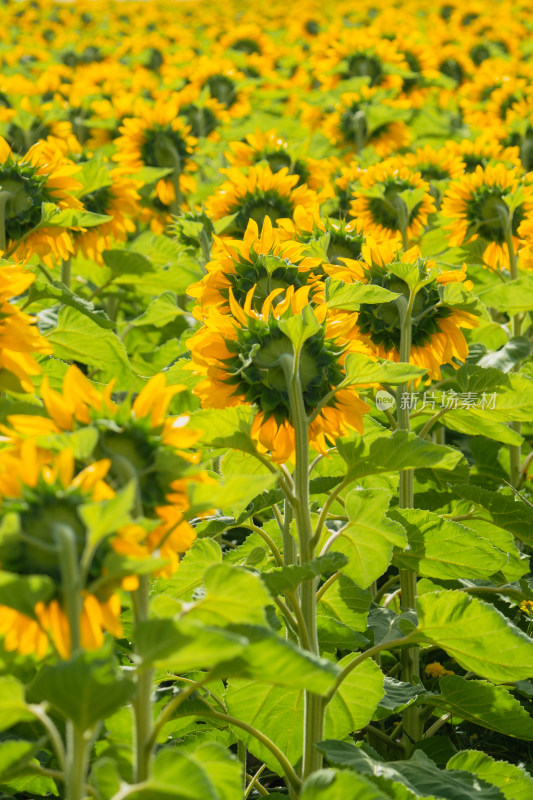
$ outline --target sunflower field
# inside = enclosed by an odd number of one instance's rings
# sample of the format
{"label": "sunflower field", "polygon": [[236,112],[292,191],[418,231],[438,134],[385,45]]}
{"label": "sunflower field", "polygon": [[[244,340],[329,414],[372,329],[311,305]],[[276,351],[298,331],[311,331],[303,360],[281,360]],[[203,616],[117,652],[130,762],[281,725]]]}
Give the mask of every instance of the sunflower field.
{"label": "sunflower field", "polygon": [[82,1],[6,0],[1,4],[0,165],[0,800],[458,800],[533,800],[533,354],[533,7],[525,0],[294,0],[214,0]]}

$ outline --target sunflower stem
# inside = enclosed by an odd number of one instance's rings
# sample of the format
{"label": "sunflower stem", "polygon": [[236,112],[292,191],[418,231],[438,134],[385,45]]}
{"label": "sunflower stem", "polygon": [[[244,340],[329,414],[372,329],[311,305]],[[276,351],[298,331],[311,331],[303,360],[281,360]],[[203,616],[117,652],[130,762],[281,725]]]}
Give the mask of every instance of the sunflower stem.
{"label": "sunflower stem", "polygon": [[70,651],[72,655],[81,650],[81,641],[80,620],[82,609],[81,582],[76,537],[74,532],[70,526],[60,523],[56,523],[53,528],[54,536],[57,546],[62,582],[62,586],[70,632]]}
{"label": "sunflower stem", "polygon": [[[509,258],[510,276],[512,281],[518,279],[518,258],[514,246],[512,231],[512,214],[510,214],[505,229],[505,239],[508,250]],[[510,469],[510,482],[512,486],[516,488],[519,484],[521,476],[521,445],[509,445]],[[521,333],[521,318],[519,314],[512,315],[512,333],[513,337],[518,337]],[[521,423],[516,421],[510,423],[510,428],[520,435],[521,433]],[[518,368],[518,363],[514,368]]]}
{"label": "sunflower stem", "polygon": [[[411,295],[408,303],[404,302],[400,307],[401,328],[400,349],[400,362],[409,363],[410,359],[412,336],[412,309],[416,293],[411,289]],[[416,572],[406,569],[400,569],[401,611],[416,611],[416,592],[417,576]],[[419,648],[415,646],[401,651],[401,674],[402,680],[409,683],[419,677]],[[399,477],[399,508],[414,508],[414,470],[400,470]],[[408,747],[410,743],[416,741],[422,737],[422,730],[418,708],[411,706],[403,712],[404,727],[407,740],[403,743]],[[402,402],[402,398],[407,394],[408,384],[403,384],[398,389],[398,429],[410,432],[410,411],[409,402]]]}
{"label": "sunflower stem", "polygon": [[61,268],[61,280],[64,285],[68,288],[70,288],[71,280],[71,259],[69,258],[62,261]]}
{"label": "sunflower stem", "polygon": [[8,202],[13,195],[10,191],[0,191],[0,251],[5,257],[6,253],[7,240],[6,229],[6,208]]}
{"label": "sunflower stem", "polygon": [[[153,669],[143,668],[137,672],[137,689],[133,704],[135,724],[135,767],[134,771],[135,781],[139,783],[146,780],[150,777],[153,720],[152,715],[152,691]],[[139,588],[132,593],[134,618],[135,627],[149,619],[149,603],[150,577],[142,574],[139,578]]]}
{"label": "sunflower stem", "polygon": [[69,719],[66,724],[67,759],[66,768],[66,800],[84,800],[86,795],[85,788],[85,782],[88,766],[90,743],[90,737],[87,732],[81,730]]}
{"label": "sunflower stem", "polygon": [[[282,356],[282,365],[288,387],[291,420],[295,434],[295,464],[293,480],[295,488],[293,506],[298,536],[300,564],[309,563],[313,558],[315,548],[310,510],[309,487],[309,451],[308,422],[299,373],[299,351],[295,351],[294,358]],[[315,746],[323,737],[325,706],[324,700],[318,695],[306,690],[304,694],[304,734],[302,768],[302,779],[322,767],[322,755]],[[300,592],[300,601],[303,620],[307,634],[305,644],[313,654],[319,655],[316,614],[316,594],[317,578],[302,581]]]}

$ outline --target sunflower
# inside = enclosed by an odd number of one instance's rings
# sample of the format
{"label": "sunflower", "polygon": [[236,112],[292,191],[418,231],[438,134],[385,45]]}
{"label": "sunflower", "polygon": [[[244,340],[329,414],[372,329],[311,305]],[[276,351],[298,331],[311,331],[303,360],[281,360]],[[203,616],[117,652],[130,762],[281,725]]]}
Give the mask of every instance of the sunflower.
{"label": "sunflower", "polygon": [[[38,602],[31,617],[13,608],[2,606],[0,610],[0,633],[5,635],[4,648],[24,654],[33,652],[43,658],[51,643],[62,659],[70,656],[71,636],[61,584],[63,578],[59,564],[54,528],[58,524],[69,526],[74,536],[78,559],[87,549],[87,531],[79,512],[80,507],[87,502],[97,502],[114,497],[114,491],[104,480],[111,464],[110,460],[100,460],[74,475],[74,457],[71,450],[65,449],[48,464],[41,465],[35,443],[26,440],[18,453],[4,451],[0,458],[0,494],[4,513],[16,512],[21,530],[3,538],[0,548],[3,569],[21,575],[39,575],[49,577],[54,586],[46,599]],[[100,577],[99,557],[92,558],[84,576],[84,586],[81,591],[80,629],[82,646],[87,650],[102,647],[104,629],[116,636],[121,636],[119,597],[111,587],[101,593],[90,590],[90,585]],[[104,542],[98,550],[108,545]]]}
{"label": "sunflower", "polygon": [[463,139],[459,142],[448,140],[444,147],[454,155],[460,156],[463,163],[464,172],[469,173],[474,172],[478,166],[484,168],[491,164],[499,162],[505,164],[507,168],[520,168],[521,164],[519,147],[505,147],[489,135],[478,136],[475,140]]}
{"label": "sunflower", "polygon": [[357,153],[364,147],[372,146],[379,157],[383,158],[407,146],[410,140],[410,135],[406,124],[401,118],[405,112],[393,106],[392,99],[383,92],[363,85],[359,91],[343,93],[333,113],[327,116],[323,126],[324,133],[333,143],[343,147],[348,146]]}
{"label": "sunflower", "polygon": [[[187,550],[196,536],[187,519],[189,504],[186,488],[190,482],[205,482],[210,480],[207,474],[198,468],[199,455],[193,448],[200,436],[199,432],[189,428],[189,416],[167,416],[168,407],[173,397],[186,387],[182,385],[167,385],[163,372],[150,379],[133,401],[126,399],[119,406],[111,400],[112,384],[99,391],[75,365],[71,365],[65,374],[61,393],[51,388],[45,375],[41,387],[41,394],[46,415],[15,414],[8,416],[8,425],[0,426],[5,438],[9,440],[16,454],[28,441],[39,445],[39,457],[45,465],[50,457],[48,450],[51,435],[77,430],[89,424],[99,432],[98,451],[109,460],[111,476],[119,480],[130,480],[132,469],[136,472],[145,513],[156,525],[149,531],[144,530],[142,546],[153,552],[163,546],[168,564],[158,574],[172,574],[179,562],[179,554]],[[130,545],[133,557],[138,551],[139,529],[138,525],[132,538],[130,530],[120,533],[116,546],[123,554]],[[172,455],[172,471],[165,470],[163,458],[160,470],[153,468],[163,451]]]}
{"label": "sunflower", "polygon": [[445,146],[437,149],[429,145],[416,149],[415,153],[408,153],[403,157],[406,164],[411,168],[419,172],[423,180],[429,183],[431,193],[437,204],[447,187],[450,180],[460,177],[464,171],[464,164],[459,154]]}
{"label": "sunflower", "polygon": [[419,237],[427,224],[429,215],[436,210],[434,200],[431,195],[429,184],[423,180],[419,172],[411,168],[401,158],[391,158],[361,172],[358,185],[354,188],[350,208],[351,216],[357,220],[357,229],[366,235],[371,234],[379,240],[391,240],[403,236],[409,240]]}
{"label": "sunflower", "polygon": [[228,179],[218,189],[216,194],[207,199],[205,205],[207,213],[215,220],[235,213],[234,228],[243,234],[246,229],[249,219],[253,219],[258,225],[262,224],[267,215],[274,224],[279,218],[291,217],[297,205],[310,207],[317,203],[317,195],[305,185],[297,186],[298,175],[289,175],[287,166],[274,173],[268,165],[251,166],[246,173],[236,168],[222,170]]}
{"label": "sunflower", "polygon": [[[402,294],[408,299],[411,293],[406,282],[400,276],[407,265],[418,271],[423,286],[418,290],[413,305],[412,319],[410,363],[425,368],[432,379],[441,379],[441,366],[445,364],[457,366],[459,362],[464,362],[468,354],[468,346],[461,329],[476,327],[478,323],[475,316],[469,312],[447,305],[442,289],[446,284],[465,281],[466,268],[446,271],[441,271],[433,260],[420,258],[420,251],[416,247],[400,254],[395,243],[388,241],[378,243],[369,236],[363,248],[363,260],[361,264],[364,282],[380,286]],[[392,361],[400,361],[401,328],[400,310],[395,300],[377,305],[362,304],[355,317],[352,338],[360,341],[376,356]],[[472,288],[471,282],[463,284],[467,290]]]}
{"label": "sunflower", "polygon": [[326,262],[322,266],[323,271],[327,274],[338,279],[345,280],[345,270],[352,276],[356,271],[359,275],[359,261],[362,256],[363,235],[356,232],[356,224],[355,220],[348,222],[331,218],[321,219],[318,205],[311,211],[299,206],[295,210],[293,219],[278,220],[278,224],[282,238],[286,238],[307,244],[308,248],[315,242],[322,243]]}
{"label": "sunflower", "polygon": [[[229,298],[231,315],[224,314],[216,307],[210,308],[202,326],[189,341],[192,358],[191,368],[205,378],[195,389],[204,407],[219,408],[249,403],[257,407],[251,433],[260,452],[270,452],[272,459],[281,463],[293,458],[295,441],[291,418],[287,381],[282,368],[282,356],[292,354],[292,345],[280,326],[280,319],[300,313],[308,305],[310,287],[304,286],[296,290],[290,285],[282,300],[283,289],[276,290],[265,299],[259,312],[253,309],[254,287],[248,292],[244,307],[238,306],[230,290]],[[340,361],[343,353],[333,338],[327,337],[326,308],[323,304],[316,312],[319,330],[306,340],[301,352],[300,376],[306,412],[311,415],[331,392],[343,382],[344,374]],[[326,439],[332,440],[347,433],[350,428],[362,431],[362,416],[369,408],[352,388],[341,388],[321,409],[309,427],[309,440],[312,447],[323,454],[327,448]]]}
{"label": "sunflower", "polygon": [[233,61],[228,58],[213,56],[201,55],[190,62],[189,67],[185,69],[183,74],[186,80],[197,90],[207,90],[210,96],[224,107],[230,118],[240,118],[249,114],[251,107],[249,97],[252,90],[246,85],[247,81],[245,74],[239,70]]}
{"label": "sunflower", "polygon": [[3,263],[1,267],[0,292],[0,381],[4,387],[17,391],[34,392],[31,376],[39,374],[41,369],[31,353],[50,354],[52,350],[47,341],[41,336],[35,323],[35,319],[19,309],[12,299],[25,293],[36,277],[25,270],[19,265]]}
{"label": "sunflower", "polygon": [[308,284],[312,285],[312,293],[320,291],[320,284],[314,271],[320,271],[321,261],[319,257],[305,257],[305,246],[295,241],[281,239],[280,230],[273,230],[269,216],[264,219],[260,236],[256,222],[250,218],[243,240],[221,240],[215,237],[214,259],[206,265],[207,275],[199,282],[188,287],[187,293],[198,300],[199,306],[192,313],[201,319],[210,307],[216,306],[224,313],[230,313],[229,296],[230,288],[237,303],[243,305],[250,290],[254,287],[253,306],[257,312],[270,292],[280,289],[286,290],[290,285],[297,289]]}
{"label": "sunflower", "polygon": [[180,205],[182,195],[186,195],[194,191],[196,184],[190,173],[197,169],[191,158],[197,146],[197,140],[191,134],[191,129],[179,115],[179,107],[177,103],[159,101],[153,106],[145,106],[140,115],[133,118],[126,118],[119,130],[122,135],[115,140],[117,151],[113,157],[126,171],[134,172],[146,166],[164,168],[171,171],[169,177],[161,178],[156,184],[156,195],[159,201],[166,206]]}
{"label": "sunflower", "polygon": [[274,174],[284,168],[288,168],[289,173],[298,175],[298,186],[304,183],[315,191],[323,193],[327,187],[332,169],[327,159],[318,159],[298,157],[291,149],[288,142],[278,134],[276,128],[263,132],[258,129],[253,133],[246,134],[244,141],[234,141],[229,143],[229,150],[223,154],[232,167],[245,167],[254,165],[265,160]]}
{"label": "sunflower", "polygon": [[[527,176],[521,176],[517,169],[508,170],[502,162],[482,168],[478,166],[475,171],[451,183],[442,203],[441,212],[444,219],[449,220],[447,226],[450,245],[455,246],[480,238],[486,243],[483,254],[484,263],[493,269],[508,268],[510,256],[508,248],[509,238],[516,252],[521,234],[521,227],[524,222],[533,219],[533,185]],[[514,207],[511,214],[509,204],[515,197]]]}
{"label": "sunflower", "polygon": [[83,232],[75,232],[73,237],[75,245],[80,249],[84,256],[98,263],[103,264],[102,252],[112,247],[114,242],[123,242],[127,240],[128,235],[136,230],[135,224],[131,218],[135,218],[139,213],[139,195],[137,191],[141,184],[129,178],[124,169],[118,168],[108,170],[103,166],[101,172],[102,177],[99,187],[85,194],[80,194],[80,198],[86,210],[92,213],[108,216],[112,218],[95,228],[90,228]]}
{"label": "sunflower", "polygon": [[1,188],[0,219],[0,251],[21,260],[37,254],[48,267],[53,267],[53,258],[67,260],[74,251],[70,236],[63,227],[41,227],[42,203],[51,203],[60,209],[72,208],[81,209],[83,204],[71,194],[81,187],[71,176],[81,169],[76,165],[64,163],[63,155],[57,152],[54,159],[50,159],[50,146],[45,147],[39,143],[30,148],[24,156],[15,156],[6,141],[0,138],[0,184]]}

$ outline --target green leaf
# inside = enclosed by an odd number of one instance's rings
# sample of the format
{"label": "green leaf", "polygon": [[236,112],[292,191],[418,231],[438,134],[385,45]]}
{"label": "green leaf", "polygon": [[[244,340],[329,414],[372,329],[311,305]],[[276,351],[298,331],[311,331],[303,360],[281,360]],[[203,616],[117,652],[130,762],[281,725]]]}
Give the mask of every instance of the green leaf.
{"label": "green leaf", "polygon": [[266,474],[236,475],[221,481],[216,484],[208,483],[204,484],[198,483],[191,483],[189,487],[189,495],[191,508],[197,513],[214,508],[220,509],[223,513],[231,511],[233,516],[238,516],[255,497],[270,488],[277,481],[277,476],[271,473]]}
{"label": "green leaf", "polygon": [[419,622],[418,629],[411,635],[415,641],[440,646],[464,668],[496,683],[512,682],[528,679],[533,673],[533,642],[494,607],[459,591],[441,591],[420,596],[417,603]]}
{"label": "green leaf", "polygon": [[385,677],[384,684],[385,695],[380,701],[374,715],[374,720],[381,720],[398,713],[414,703],[420,697],[425,697],[428,693],[422,684],[416,684],[412,685],[389,677]]}
{"label": "green leaf", "polygon": [[47,339],[54,349],[55,357],[83,363],[95,368],[105,381],[115,377],[117,381],[116,390],[123,390],[138,387],[138,382],[131,369],[123,343],[118,338],[111,330],[105,330],[78,310],[70,307],[62,307],[59,314],[57,327],[47,334]]}
{"label": "green leaf", "polygon": [[438,708],[450,713],[454,716],[503,734],[528,741],[533,740],[533,719],[521,704],[512,695],[507,688],[499,686],[483,681],[471,681],[459,676],[449,675],[439,679],[440,695],[429,694],[424,699],[424,703]]}
{"label": "green leaf", "polygon": [[388,800],[388,795],[383,793],[380,789],[365,778],[352,772],[332,769],[322,769],[310,775],[303,784],[300,800]]}
{"label": "green leaf", "polygon": [[118,529],[131,521],[131,511],[135,503],[136,491],[136,484],[133,480],[117,491],[113,498],[83,504],[78,508],[78,512],[87,529],[90,544],[94,547],[98,541],[109,534],[117,532]]}
{"label": "green leaf", "polygon": [[65,306],[69,306],[79,311],[102,328],[113,328],[115,324],[104,311],[95,307],[93,303],[72,292],[69,288],[59,281],[47,281],[45,278],[37,277],[31,286],[28,295],[28,305],[44,299],[53,299]]}
{"label": "green leaf", "polygon": [[82,198],[89,194],[102,188],[109,187],[112,185],[112,179],[110,173],[105,164],[104,158],[101,154],[97,154],[81,165],[81,170],[76,173],[76,181],[82,184],[83,189],[78,192],[78,196]]}
{"label": "green leaf", "polygon": [[402,524],[407,534],[409,547],[395,554],[394,563],[401,569],[410,569],[425,577],[447,580],[466,578],[489,578],[507,564],[507,554],[501,551],[474,531],[458,523],[443,519],[432,512],[419,509],[394,509],[389,515]]}
{"label": "green leaf", "polygon": [[264,624],[266,620],[264,608],[271,603],[271,599],[259,576],[239,567],[233,567],[226,564],[211,566],[204,575],[205,595],[189,608],[186,619],[202,620],[205,624],[225,625],[236,623]]}
{"label": "green leaf", "polygon": [[17,723],[34,719],[34,714],[27,706],[25,699],[25,687],[13,676],[0,676],[0,731],[5,731]]}
{"label": "green leaf", "polygon": [[[225,697],[229,713],[258,729],[275,742],[294,765],[302,755],[304,693],[300,691],[279,687],[264,687],[255,682],[236,680],[229,680]],[[383,673],[371,659],[367,659],[350,672],[326,710],[325,730],[327,736],[344,737],[353,731],[360,730],[369,723],[383,693]],[[250,752],[263,761],[274,771],[280,775],[280,766],[269,751],[251,735],[238,731],[238,736],[245,741]],[[344,659],[339,666],[344,666]]]}
{"label": "green leaf", "polygon": [[124,673],[118,670],[108,652],[82,652],[67,661],[60,662],[54,665],[45,664],[37,674],[29,688],[32,697],[36,697],[38,702],[47,701],[66,719],[71,719],[79,731],[86,731],[130,700],[135,691],[135,685]]}
{"label": "green leaf", "polygon": [[522,337],[513,337],[501,348],[496,351],[492,351],[483,356],[478,363],[479,366],[496,368],[505,373],[511,371],[515,365],[527,358],[530,354],[531,350],[531,344],[528,338]]}
{"label": "green leaf", "polygon": [[104,262],[110,269],[114,276],[133,275],[143,275],[148,272],[154,272],[154,268],[150,260],[140,252],[137,252],[125,249],[111,249],[109,250],[104,250],[102,254]]}
{"label": "green leaf", "polygon": [[206,570],[211,566],[222,562],[222,552],[219,544],[215,541],[206,538],[196,540],[191,548],[180,561],[179,569],[171,578],[161,582],[161,587],[165,594],[187,601],[192,598],[193,591],[201,585]]}
{"label": "green leaf", "polygon": [[508,281],[503,283],[499,282],[496,286],[480,291],[478,294],[480,298],[487,307],[502,311],[510,315],[514,315],[518,313],[529,312],[533,306],[533,279],[531,275],[524,275],[516,280]]}
{"label": "green leaf", "polygon": [[402,469],[429,467],[455,472],[457,478],[464,473],[463,466],[466,462],[461,452],[450,447],[435,444],[419,438],[415,434],[396,430],[393,434],[379,435],[372,440],[368,436],[363,437],[356,434],[348,439],[336,440],[339,453],[347,465],[346,478],[350,480],[365,476],[390,472],[396,472]]}
{"label": "green leaf", "polygon": [[377,362],[362,353],[352,353],[346,358],[345,369],[347,378],[351,385],[358,385],[374,383],[380,384],[399,385],[419,378],[426,374],[426,369],[407,364],[383,361]]}
{"label": "green leaf", "polygon": [[470,500],[478,506],[486,510],[494,524],[510,532],[515,536],[528,544],[533,545],[533,510],[512,495],[489,491],[478,486],[458,484],[453,486],[453,492],[458,496]]}
{"label": "green leaf", "polygon": [[325,614],[342,623],[351,629],[362,632],[366,631],[368,612],[371,601],[371,594],[357,586],[351,579],[344,575],[340,575],[338,579],[331,584],[322,596],[318,606],[318,614]]}
{"label": "green leaf", "polygon": [[279,327],[293,345],[296,353],[299,352],[305,341],[317,333],[321,328],[321,324],[317,319],[310,305],[306,305],[300,314],[291,317],[287,319],[280,319],[279,323]]}
{"label": "green leaf", "polygon": [[241,655],[249,641],[244,637],[222,629],[207,626],[199,622],[165,619],[151,619],[138,624],[136,630],[137,651],[144,665],[152,664],[161,669],[171,669],[178,674],[197,669],[210,669],[219,664]]}
{"label": "green leaf", "polygon": [[160,328],[174,321],[176,317],[184,313],[177,304],[177,298],[174,292],[166,291],[154,299],[148,306],[144,312],[130,323],[133,327],[152,326]]}
{"label": "green leaf", "polygon": [[21,740],[8,740],[0,742],[0,782],[7,780],[22,769],[32,758],[36,751],[40,749],[40,743]]}
{"label": "green leaf", "polygon": [[131,178],[137,181],[139,181],[146,185],[154,184],[163,178],[169,175],[174,171],[173,167],[166,168],[164,167],[157,167],[145,166],[131,174]]}
{"label": "green leaf", "polygon": [[533,795],[533,778],[523,767],[497,760],[484,753],[475,750],[461,751],[449,761],[447,767],[454,770],[464,770],[477,775],[483,780],[500,788],[506,800],[529,800]]}
{"label": "green leaf", "polygon": [[351,491],[346,500],[346,510],[350,520],[349,524],[345,525],[333,544],[334,549],[348,557],[348,564],[342,568],[342,572],[364,589],[385,572],[391,561],[394,547],[403,547],[408,543],[403,526],[385,516],[392,496],[382,489],[366,489]]}
{"label": "green leaf", "polygon": [[240,765],[222,746],[214,742],[199,746],[194,753],[188,753],[184,748],[173,746],[167,747],[160,751],[154,760],[153,767],[153,777],[141,784],[139,789],[127,795],[130,800],[201,800],[233,800],[241,790]]}
{"label": "green leaf", "polygon": [[62,210],[58,208],[55,203],[45,203],[42,204],[42,213],[41,220],[37,228],[54,227],[63,227],[68,228],[79,227],[84,228],[96,226],[110,221],[112,217],[107,215],[103,215],[90,212],[80,209],[67,208]]}
{"label": "green leaf", "polygon": [[303,581],[307,579],[336,572],[346,565],[348,561],[347,557],[340,553],[330,552],[325,555],[316,558],[311,561],[301,565],[292,565],[275,568],[267,572],[263,572],[261,577],[272,596],[281,595],[288,591],[292,591]]}
{"label": "green leaf", "polygon": [[325,283],[326,289],[326,294],[325,299],[329,308],[355,311],[359,310],[360,303],[373,304],[390,302],[401,295],[377,285],[359,283],[347,284],[340,280],[335,280],[328,278]]}
{"label": "green leaf", "polygon": [[[413,793],[414,797],[426,800],[437,798],[444,800],[503,800],[503,796],[495,787],[468,774],[449,770],[442,770],[420,750],[414,752],[410,760],[384,762],[375,760],[362,749],[346,742],[325,740],[317,746],[326,756],[328,762],[334,765],[349,767],[357,773],[362,773],[377,783],[388,796],[395,798],[395,784],[402,784]],[[400,792],[399,797],[411,797]]]}
{"label": "green leaf", "polygon": [[484,436],[503,443],[520,446],[524,441],[523,437],[503,422],[494,420],[492,410],[474,407],[466,409],[455,409],[448,411],[443,418],[442,422],[448,429],[474,436]]}
{"label": "green leaf", "polygon": [[33,619],[36,619],[34,609],[36,604],[41,601],[45,602],[53,597],[56,591],[55,585],[52,579],[47,576],[20,576],[14,573],[4,571],[0,571],[0,604],[12,608]]}
{"label": "green leaf", "polygon": [[198,411],[191,416],[191,427],[202,432],[201,442],[205,445],[218,448],[231,448],[253,454],[257,451],[250,437],[250,429],[256,413],[252,407],[244,405],[222,409],[206,410]]}
{"label": "green leaf", "polygon": [[321,651],[335,653],[338,649],[352,651],[359,650],[365,647],[370,642],[367,638],[333,617],[324,615],[317,614],[317,629],[319,645]]}

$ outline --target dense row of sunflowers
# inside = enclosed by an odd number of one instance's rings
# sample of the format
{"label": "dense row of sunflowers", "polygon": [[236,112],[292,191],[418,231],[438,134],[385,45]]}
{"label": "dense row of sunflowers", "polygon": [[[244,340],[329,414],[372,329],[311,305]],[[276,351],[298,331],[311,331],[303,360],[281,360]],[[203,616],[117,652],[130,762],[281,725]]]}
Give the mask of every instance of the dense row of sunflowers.
{"label": "dense row of sunflowers", "polygon": [[[490,742],[477,761],[461,758],[474,739],[425,745],[453,717],[504,735],[533,741],[528,711],[533,663],[529,638],[531,511],[527,500],[532,449],[533,375],[529,356],[533,289],[533,93],[529,6],[499,2],[320,3],[304,0],[288,9],[281,3],[10,2],[0,8],[3,33],[0,99],[0,671],[0,730],[0,790],[10,797],[114,800],[168,797],[226,800],[263,796],[334,800],[426,797],[525,800],[533,782],[523,767],[492,760]],[[468,638],[477,624],[460,597],[477,604],[476,591],[498,605],[479,603],[479,627],[504,636],[484,668],[474,657],[489,641],[473,638],[471,654],[431,628],[431,597],[450,597],[452,623]],[[272,702],[301,708],[293,743],[277,746],[275,724],[252,707],[255,689],[237,713],[246,678],[298,693]],[[498,720],[471,709],[465,684],[479,706],[501,705]],[[445,705],[446,679],[468,698]],[[467,536],[475,566],[450,543]],[[416,765],[433,771],[431,789],[417,778]],[[69,711],[77,691],[93,710]],[[357,710],[361,695],[378,697],[368,713]],[[499,683],[522,683],[521,703]],[[285,678],[264,663],[278,658],[289,669]],[[390,774],[375,765],[387,756],[399,764]],[[349,530],[360,523],[366,534],[346,545]],[[456,781],[453,786],[439,777],[447,761]],[[419,650],[420,643],[437,650],[442,664]],[[339,694],[349,674],[353,698]],[[422,603],[417,601],[417,574],[423,577]],[[440,718],[423,733],[432,708]],[[71,696],[60,699],[63,679]]]}

